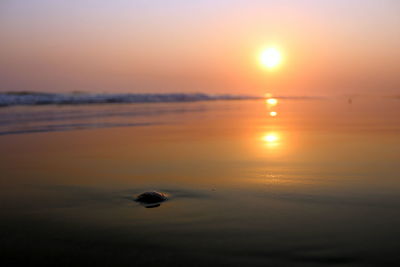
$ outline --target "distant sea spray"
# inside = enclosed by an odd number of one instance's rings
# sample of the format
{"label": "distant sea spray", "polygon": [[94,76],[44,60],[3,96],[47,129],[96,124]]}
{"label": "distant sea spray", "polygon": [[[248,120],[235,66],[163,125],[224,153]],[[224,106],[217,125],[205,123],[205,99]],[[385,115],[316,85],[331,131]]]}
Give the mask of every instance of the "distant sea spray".
{"label": "distant sea spray", "polygon": [[78,104],[82,105],[89,104],[118,103],[146,103],[169,102],[188,102],[203,101],[226,100],[256,99],[261,97],[242,95],[233,95],[227,94],[219,95],[199,93],[181,93],[159,94],[103,94],[81,93],[47,93],[25,92],[7,92],[5,93],[0,93],[0,106],[31,105],[74,105]]}

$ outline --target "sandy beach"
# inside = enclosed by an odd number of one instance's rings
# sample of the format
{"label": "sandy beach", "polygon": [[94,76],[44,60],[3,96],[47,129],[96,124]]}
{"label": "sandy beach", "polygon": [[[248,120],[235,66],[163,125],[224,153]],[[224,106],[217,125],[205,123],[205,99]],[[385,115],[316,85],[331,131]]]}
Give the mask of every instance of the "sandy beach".
{"label": "sandy beach", "polygon": [[[165,103],[21,106],[5,107],[0,109],[1,235],[2,262],[9,266],[19,263],[51,264],[61,266],[79,265],[122,266],[207,266],[212,261],[215,265],[238,266],[311,266],[339,265],[348,266],[372,266],[393,264],[399,260],[397,241],[400,236],[398,210],[400,206],[399,196],[400,112],[398,100],[390,98],[358,98],[349,103],[345,98],[320,99],[277,99],[276,103],[270,104],[264,100],[205,101],[191,103]],[[166,193],[168,200],[154,208],[147,208],[134,201],[136,195],[151,190]]]}

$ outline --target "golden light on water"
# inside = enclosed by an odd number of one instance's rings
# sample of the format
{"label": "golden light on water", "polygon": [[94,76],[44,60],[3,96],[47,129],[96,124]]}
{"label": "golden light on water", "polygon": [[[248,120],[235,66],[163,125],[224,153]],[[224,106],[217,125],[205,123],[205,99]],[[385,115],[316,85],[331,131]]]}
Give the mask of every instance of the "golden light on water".
{"label": "golden light on water", "polygon": [[279,134],[274,132],[270,132],[266,134],[262,137],[262,139],[268,147],[278,146],[277,145],[279,144],[280,138]]}
{"label": "golden light on water", "polygon": [[267,100],[266,98],[266,103],[269,105],[274,106],[278,104],[278,100],[275,98],[268,98]]}
{"label": "golden light on water", "polygon": [[272,117],[278,116],[277,115],[278,113],[276,111],[272,111],[268,114]]}
{"label": "golden light on water", "polygon": [[265,141],[270,143],[275,142],[279,139],[277,135],[273,133],[270,133],[268,134],[263,137],[264,141]]}
{"label": "golden light on water", "polygon": [[280,51],[277,49],[273,47],[270,47],[261,52],[260,57],[260,61],[262,65],[263,66],[269,69],[275,68],[276,67],[281,64],[282,60],[282,56]]}

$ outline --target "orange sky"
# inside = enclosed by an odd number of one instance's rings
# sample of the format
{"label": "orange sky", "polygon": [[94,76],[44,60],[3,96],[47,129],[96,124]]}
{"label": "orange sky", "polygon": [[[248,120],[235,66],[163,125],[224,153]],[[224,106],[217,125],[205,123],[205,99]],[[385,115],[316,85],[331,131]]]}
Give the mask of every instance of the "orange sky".
{"label": "orange sky", "polygon": [[[320,1],[245,1],[225,0],[215,1],[141,0],[135,1],[121,0],[111,1],[3,0],[0,4],[0,34],[1,38],[0,63],[0,91],[36,91],[67,92],[77,90],[95,92],[162,92],[194,92],[244,94],[263,94],[269,91],[279,95],[310,95],[365,94],[398,94],[400,86],[400,2],[395,0],[373,1],[350,0]],[[284,63],[276,71],[268,71],[261,67],[257,57],[261,50],[271,45],[279,47],[284,57]]]}

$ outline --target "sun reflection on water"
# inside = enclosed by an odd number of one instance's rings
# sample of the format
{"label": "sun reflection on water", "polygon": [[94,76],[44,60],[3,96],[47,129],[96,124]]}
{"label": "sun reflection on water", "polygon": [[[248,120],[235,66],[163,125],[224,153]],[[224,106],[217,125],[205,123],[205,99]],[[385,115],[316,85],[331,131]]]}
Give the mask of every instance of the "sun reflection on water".
{"label": "sun reflection on water", "polygon": [[275,132],[267,132],[262,138],[262,139],[267,146],[270,147],[274,147],[279,145],[280,143],[280,139],[281,139],[279,134]]}
{"label": "sun reflection on water", "polygon": [[279,125],[278,114],[277,107],[278,109],[279,100],[270,93],[264,94],[265,100],[265,108],[267,112],[264,114],[272,120],[268,120],[266,125],[263,126],[264,130],[259,137],[259,140],[263,143],[266,148],[275,148],[281,145],[282,135]]}
{"label": "sun reflection on water", "polygon": [[270,106],[276,106],[278,103],[278,99],[274,98],[268,98],[267,100],[266,98],[266,103]]}

